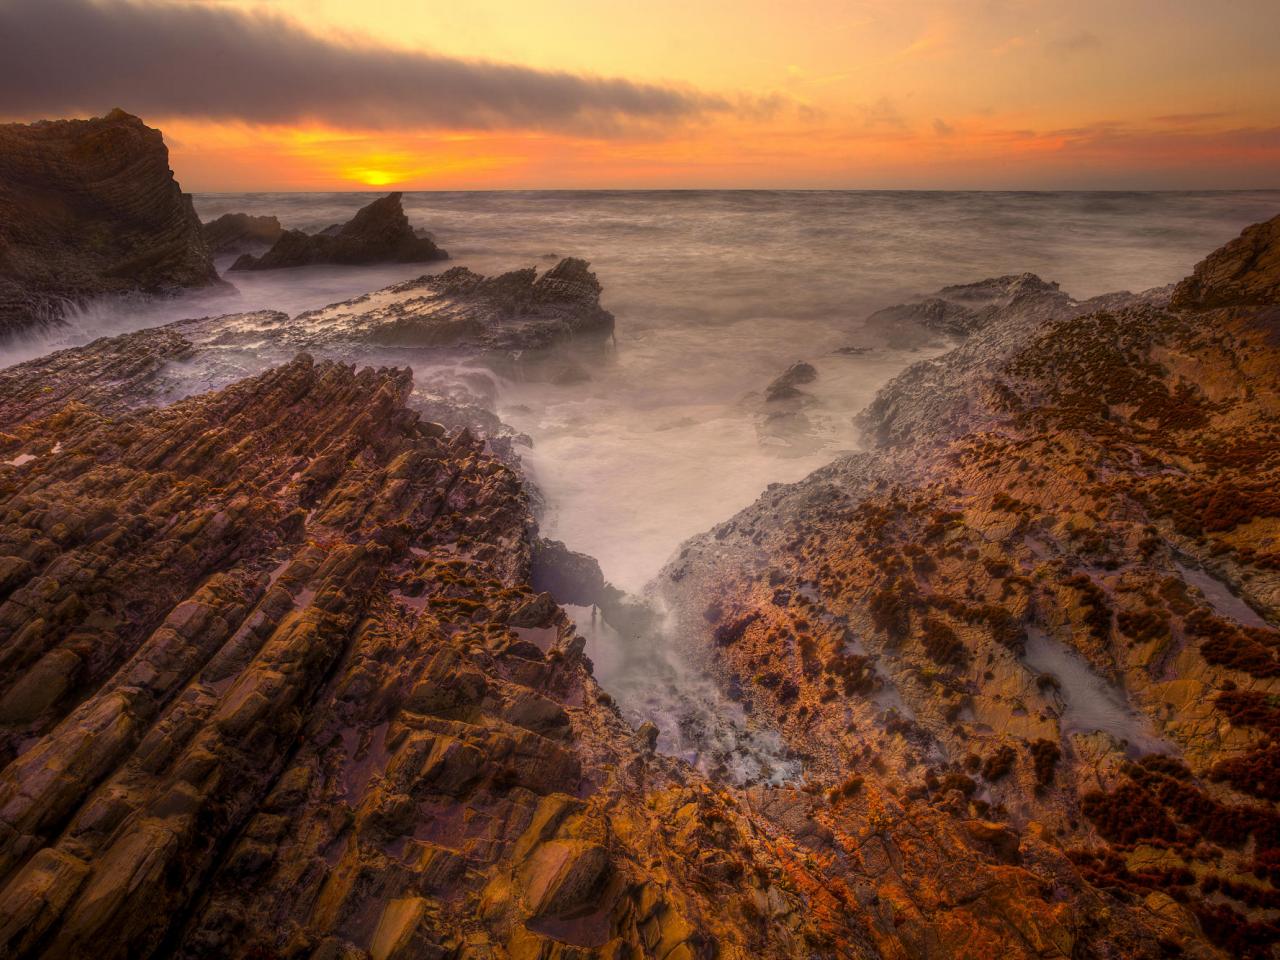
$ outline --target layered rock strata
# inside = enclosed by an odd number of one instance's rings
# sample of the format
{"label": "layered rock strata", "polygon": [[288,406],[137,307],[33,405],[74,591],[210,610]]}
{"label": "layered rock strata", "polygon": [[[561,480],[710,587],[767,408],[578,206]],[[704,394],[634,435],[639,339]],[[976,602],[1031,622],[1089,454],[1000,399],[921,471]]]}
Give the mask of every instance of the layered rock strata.
{"label": "layered rock strata", "polygon": [[719,951],[807,956],[824,935],[805,909],[809,866],[790,847],[762,844],[749,801],[716,791],[633,733],[592,679],[580,640],[552,598],[529,587],[533,525],[519,478],[465,431],[448,432],[408,410],[409,375],[393,369],[354,369],[304,357],[219,392],[133,413],[106,413],[90,387],[57,410],[16,408],[6,415],[0,496],[0,944],[13,957],[696,957]]}
{"label": "layered rock strata", "polygon": [[168,165],[168,153],[160,133],[122,110],[115,110],[97,119],[0,125],[0,337],[60,321],[65,309],[99,296],[136,292],[157,294],[219,282],[189,196],[182,193]]}

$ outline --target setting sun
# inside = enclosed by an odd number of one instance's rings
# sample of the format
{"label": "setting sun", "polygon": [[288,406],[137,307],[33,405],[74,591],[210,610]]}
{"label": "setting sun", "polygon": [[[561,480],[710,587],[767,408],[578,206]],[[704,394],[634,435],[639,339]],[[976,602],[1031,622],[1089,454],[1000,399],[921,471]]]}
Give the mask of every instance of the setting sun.
{"label": "setting sun", "polygon": [[384,186],[396,183],[403,179],[402,175],[384,170],[368,168],[351,168],[342,172],[347,179],[371,186]]}

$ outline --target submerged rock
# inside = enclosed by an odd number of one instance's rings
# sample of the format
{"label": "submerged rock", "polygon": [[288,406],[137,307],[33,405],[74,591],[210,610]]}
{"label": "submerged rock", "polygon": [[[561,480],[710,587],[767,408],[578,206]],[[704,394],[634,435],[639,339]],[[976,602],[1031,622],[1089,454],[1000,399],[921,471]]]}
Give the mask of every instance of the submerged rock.
{"label": "submerged rock", "polygon": [[118,108],[102,118],[0,125],[0,337],[60,321],[65,308],[99,296],[136,292],[156,294],[219,283],[189,196],[182,193],[168,165],[168,154],[160,132]]}
{"label": "submerged rock", "polygon": [[796,361],[786,371],[770,383],[765,392],[766,403],[798,398],[802,395],[799,386],[813,382],[817,377],[817,370],[810,364],[803,361]]}
{"label": "submerged rock", "polygon": [[231,270],[261,270],[325,264],[419,263],[447,259],[449,255],[428,238],[420,236],[412,229],[402,207],[402,193],[394,192],[363,207],[346,224],[336,225],[316,234],[307,234],[298,230],[284,231],[270,248],[260,256],[245,253],[232,264]]}

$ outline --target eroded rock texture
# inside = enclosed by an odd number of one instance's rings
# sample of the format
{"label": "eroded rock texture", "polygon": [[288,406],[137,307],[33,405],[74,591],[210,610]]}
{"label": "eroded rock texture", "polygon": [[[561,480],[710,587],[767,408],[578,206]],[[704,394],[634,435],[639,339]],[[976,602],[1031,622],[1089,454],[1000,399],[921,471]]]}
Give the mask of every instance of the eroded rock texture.
{"label": "eroded rock texture", "polygon": [[[803,782],[738,786],[655,752],[656,728],[631,729],[593,679],[582,641],[554,598],[533,587],[535,562],[558,564],[567,590],[607,591],[538,537],[525,486],[489,441],[421,419],[408,373],[298,357],[221,389],[172,402],[174,385],[198,370],[223,378],[244,356],[314,342],[333,355],[379,341],[484,346],[561,342],[573,332],[612,329],[586,265],[568,260],[545,275],[445,273],[295,319],[268,312],[187,322],[69,350],[5,371],[0,388],[0,955],[20,957],[581,960],[588,958],[1272,958],[1280,941],[1279,811],[1280,611],[1280,308],[1242,300],[1170,311],[1159,293],[1079,305],[1046,284],[1018,277],[965,288],[984,302],[962,348],[894,380],[862,420],[877,448],[767,492],[756,505],[687,545],[659,584],[680,638],[757,724],[776,728],[805,766]],[[1234,289],[1266,288],[1270,248],[1232,273]],[[945,418],[920,397],[930,384],[956,402]]]}
{"label": "eroded rock texture", "polygon": [[372,202],[362,208],[345,224],[333,226],[313,235],[299,230],[285,230],[260,257],[245,253],[233,263],[231,270],[261,270],[324,264],[365,264],[383,262],[415,263],[446,259],[449,255],[428,238],[417,234],[410,225],[401,203],[402,194],[397,192]]}
{"label": "eroded rock texture", "polygon": [[168,166],[168,154],[160,133],[119,109],[102,118],[0,125],[0,336],[59,321],[65,307],[100,295],[133,292],[159,293],[217,283],[218,279],[189,197],[182,193]]}
{"label": "eroded rock texture", "polygon": [[[465,431],[447,432],[407,409],[408,374],[298,359],[227,389],[160,408],[114,406],[117,382],[102,374],[132,355],[119,338],[53,358],[56,367],[87,374],[64,404],[28,402],[39,390],[10,376],[0,493],[0,952],[13,957],[686,957],[758,953],[799,957],[833,947],[817,918],[849,908],[842,892],[819,889],[806,853],[766,836],[749,799],[715,790],[631,731],[593,680],[573,630],[554,600],[528,586],[534,527],[519,478]],[[145,403],[151,381],[143,374],[127,389]],[[843,955],[873,955],[860,934]]]}
{"label": "eroded rock texture", "polygon": [[664,595],[682,612],[683,635],[699,639],[700,657],[756,718],[777,724],[820,788],[811,818],[827,833],[820,853],[825,885],[857,890],[885,956],[1274,957],[1280,944],[1280,765],[1280,498],[1280,306],[1275,302],[1278,222],[1272,220],[1210,257],[1179,290],[1173,312],[1155,294],[1085,311],[1040,286],[1024,311],[1002,302],[976,326],[953,297],[923,309],[975,330],[961,349],[913,368],[888,385],[862,420],[878,449],[833,464],[795,486],[774,486],[757,504],[690,545],[665,573]]}

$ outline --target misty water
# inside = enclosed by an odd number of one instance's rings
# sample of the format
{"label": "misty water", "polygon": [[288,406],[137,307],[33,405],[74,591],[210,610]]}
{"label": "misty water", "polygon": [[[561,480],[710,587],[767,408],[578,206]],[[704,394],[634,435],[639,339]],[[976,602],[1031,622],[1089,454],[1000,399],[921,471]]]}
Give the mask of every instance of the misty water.
{"label": "misty water", "polygon": [[[1175,193],[599,192],[406,193],[403,203],[413,225],[428,230],[453,259],[439,264],[309,268],[226,275],[234,287],[192,292],[171,300],[96,303],[72,315],[68,327],[0,349],[1,365],[102,336],[192,317],[270,308],[293,315],[456,264],[491,274],[577,256],[590,261],[604,288],[603,303],[617,317],[616,342],[605,354],[573,360],[580,367],[552,382],[470,371],[465,378],[476,398],[531,441],[520,457],[545,497],[541,532],[599,560],[607,579],[630,591],[640,591],[681,543],[751,503],[769,483],[794,481],[858,445],[851,419],[883,383],[911,363],[945,350],[946,343],[894,350],[863,326],[869,312],[945,285],[1031,270],[1080,299],[1120,289],[1139,290],[1178,281],[1208,252],[1280,208],[1280,191]],[[775,775],[787,762],[767,731],[749,731],[711,684],[690,674],[674,654],[616,659],[619,639],[580,611],[577,618],[604,676],[636,720],[647,715],[663,724],[665,746],[697,762],[709,751],[715,763],[747,764],[737,776]],[[196,209],[205,221],[228,211],[277,215],[286,227],[314,230],[346,220],[372,197],[370,193],[197,195]],[[1130,715],[1066,661],[1055,665],[1073,689],[1071,719],[1141,740]],[[771,419],[761,392],[795,360],[806,360],[819,371],[797,416]],[[282,359],[267,351],[242,353],[201,369],[179,393],[219,386]],[[458,373],[412,360],[420,385]],[[722,715],[720,728],[682,736]],[[369,363],[407,361],[369,353]],[[1103,705],[1081,716],[1082,703]]]}
{"label": "misty water", "polygon": [[[769,482],[796,480],[857,444],[850,419],[888,378],[930,351],[889,350],[861,326],[870,311],[946,284],[1029,270],[1056,281],[1074,297],[1163,285],[1181,278],[1207,252],[1280,207],[1280,191],[1177,193],[690,192],[591,192],[409,193],[403,200],[412,223],[429,230],[454,258],[429,270],[460,264],[487,274],[531,265],[546,268],[565,255],[590,260],[604,287],[603,304],[617,316],[616,349],[577,383],[495,381],[488,389],[502,419],[534,440],[524,459],[547,498],[544,533],[598,558],[608,578],[625,589],[638,589],[656,572],[678,544],[750,503]],[[227,275],[236,289],[196,292],[166,302],[97,304],[73,317],[72,328],[0,351],[3,364],[103,335],[188,317],[269,308],[295,314],[424,273],[421,264],[361,268],[322,267]],[[312,230],[345,220],[372,195],[357,193],[197,195],[196,210],[206,220],[230,211],[277,215],[285,226]],[[759,394],[792,360],[809,360],[819,371],[800,429],[779,435],[767,421]],[[842,347],[873,347],[856,355],[835,353]]]}

